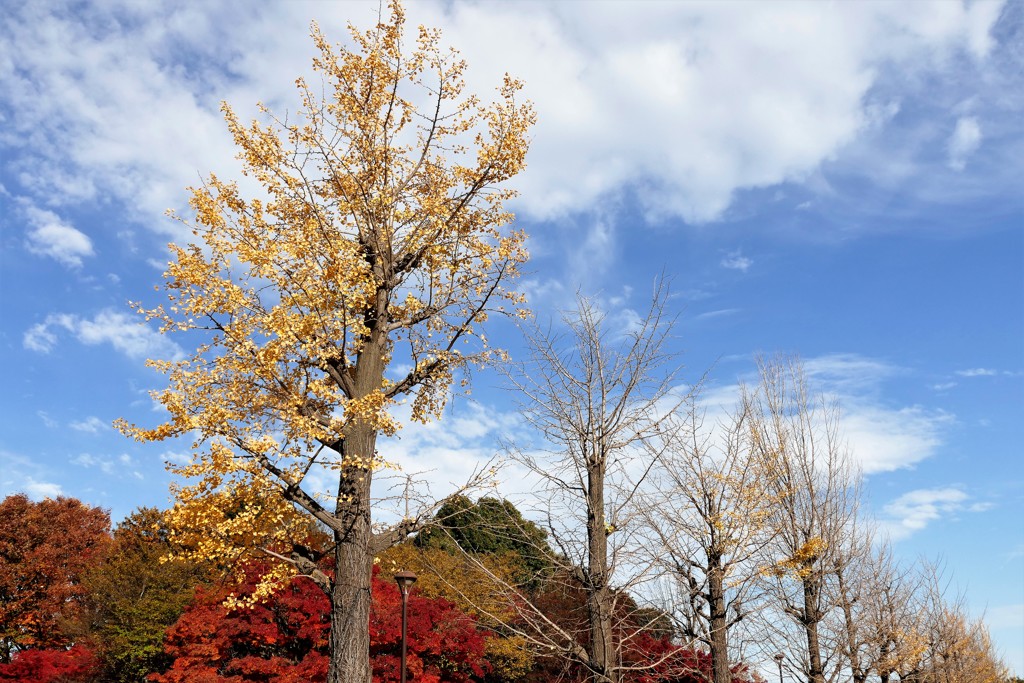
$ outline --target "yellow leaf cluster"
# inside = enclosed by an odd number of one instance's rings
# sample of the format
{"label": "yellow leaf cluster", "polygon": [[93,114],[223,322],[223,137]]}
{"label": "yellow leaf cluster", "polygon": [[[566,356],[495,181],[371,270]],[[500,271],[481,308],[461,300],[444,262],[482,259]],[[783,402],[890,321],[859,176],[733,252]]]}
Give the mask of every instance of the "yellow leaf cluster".
{"label": "yellow leaf cluster", "polygon": [[778,562],[770,568],[771,573],[777,576],[782,576],[791,573],[802,579],[808,577],[814,572],[816,563],[828,546],[827,542],[819,537],[813,537],[806,541],[789,557]]}
{"label": "yellow leaf cluster", "polygon": [[[170,517],[182,533],[210,533],[193,539],[196,554],[225,559],[240,547],[286,536],[300,512],[330,523],[329,515],[364,518],[369,507],[370,475],[388,463],[375,452],[376,436],[400,429],[391,412],[399,397],[413,395],[412,419],[426,421],[440,415],[458,372],[501,356],[489,346],[479,327],[493,313],[523,314],[524,295],[507,287],[527,258],[524,233],[508,228],[513,218],[502,203],[516,193],[504,183],[523,169],[534,114],[530,103],[518,100],[522,84],[506,76],[495,103],[486,105],[464,91],[465,64],[455,51],[440,48],[438,31],[420,28],[413,49],[403,53],[404,11],[393,1],[390,19],[364,32],[351,28],[350,45],[332,46],[314,23],[311,34],[319,53],[313,64],[322,84],[296,80],[300,109],[282,120],[261,106],[261,119],[244,124],[227,103],[221,106],[246,176],[260,185],[258,196],[244,196],[237,183],[211,175],[191,191],[191,214],[174,217],[191,227],[195,243],[170,246],[172,258],[165,274],[166,305],[139,309],[147,319],[160,321],[162,332],[197,340],[196,350],[181,362],[151,361],[150,365],[167,376],[167,387],[152,394],[168,413],[165,423],[150,428],[119,420],[120,431],[143,442],[186,435],[194,438],[192,463],[169,468],[196,483],[176,488],[178,502]],[[320,491],[302,489],[317,470],[341,476],[337,505],[318,505]],[[385,378],[389,366],[413,368],[397,380]]]}

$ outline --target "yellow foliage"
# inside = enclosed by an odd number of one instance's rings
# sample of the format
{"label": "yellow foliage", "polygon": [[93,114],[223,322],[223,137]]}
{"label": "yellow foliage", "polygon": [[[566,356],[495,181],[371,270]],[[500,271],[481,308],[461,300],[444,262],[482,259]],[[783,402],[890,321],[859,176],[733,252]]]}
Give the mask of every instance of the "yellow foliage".
{"label": "yellow foliage", "polygon": [[522,678],[533,669],[534,659],[528,648],[525,638],[518,636],[510,636],[506,637],[490,637],[486,643],[486,658],[492,664],[494,677],[499,680],[511,683]]}
{"label": "yellow foliage", "polygon": [[507,597],[509,592],[501,588],[503,583],[513,583],[520,569],[512,555],[507,557],[490,555],[471,558],[461,555],[452,554],[436,548],[419,548],[409,542],[392,547],[377,556],[377,563],[385,574],[405,570],[412,571],[418,575],[416,587],[426,598],[442,597],[458,605],[460,609],[479,618],[487,626],[496,626],[495,618],[507,620],[513,613]]}
{"label": "yellow foliage", "polygon": [[[413,394],[412,419],[425,421],[440,415],[456,372],[499,356],[478,330],[490,311],[522,312],[523,295],[506,287],[526,260],[524,233],[507,228],[513,217],[502,204],[516,193],[502,184],[524,168],[529,130],[535,118],[530,104],[517,101],[521,84],[507,76],[490,106],[463,92],[465,64],[455,52],[440,48],[438,32],[421,28],[410,53],[403,53],[404,12],[398,2],[391,4],[391,19],[365,32],[350,30],[354,48],[332,46],[314,24],[311,35],[319,53],[313,64],[323,83],[296,82],[301,108],[282,120],[261,106],[262,119],[245,125],[226,102],[222,108],[246,175],[262,186],[261,197],[245,197],[236,183],[211,175],[191,191],[191,215],[175,217],[191,227],[197,243],[170,247],[173,258],[165,272],[167,305],[138,310],[166,333],[187,332],[200,345],[186,360],[149,362],[168,377],[168,387],[152,395],[168,412],[167,422],[151,428],[118,421],[122,433],[144,442],[186,435],[195,439],[192,463],[167,467],[194,482],[174,489],[179,502],[168,516],[178,533],[191,537],[192,553],[226,560],[247,547],[272,545],[287,537],[303,512],[339,529],[369,517],[370,478],[375,470],[389,465],[374,448],[377,433],[393,434],[400,427],[390,412],[399,396]],[[328,490],[331,501],[320,506],[322,491],[304,488],[312,471],[340,476]],[[394,360],[413,369],[396,382],[384,377]],[[366,547],[366,535],[347,537]],[[469,340],[476,344],[456,350],[454,345]],[[433,100],[421,110],[413,103]]]}
{"label": "yellow foliage", "polygon": [[815,569],[816,563],[828,546],[827,542],[819,537],[813,537],[800,546],[791,556],[780,561],[771,567],[769,571],[776,576],[781,576],[791,573],[801,579],[808,577]]}

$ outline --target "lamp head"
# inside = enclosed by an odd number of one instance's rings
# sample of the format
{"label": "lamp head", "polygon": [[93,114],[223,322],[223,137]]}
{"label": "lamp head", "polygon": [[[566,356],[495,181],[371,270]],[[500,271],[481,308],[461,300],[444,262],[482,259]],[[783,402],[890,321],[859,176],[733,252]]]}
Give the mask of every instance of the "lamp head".
{"label": "lamp head", "polygon": [[417,576],[413,573],[408,571],[401,571],[394,575],[394,579],[403,594],[407,594],[411,586],[417,580]]}

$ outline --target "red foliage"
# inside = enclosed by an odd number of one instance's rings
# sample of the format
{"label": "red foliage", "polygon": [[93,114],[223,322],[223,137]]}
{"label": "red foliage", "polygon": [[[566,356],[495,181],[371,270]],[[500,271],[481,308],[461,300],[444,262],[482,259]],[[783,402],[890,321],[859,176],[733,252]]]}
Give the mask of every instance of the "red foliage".
{"label": "red foliage", "polygon": [[[298,579],[266,601],[251,608],[228,611],[221,603],[229,592],[243,595],[252,591],[265,567],[252,566],[244,584],[232,590],[198,590],[194,603],[168,632],[165,651],[175,659],[167,673],[151,675],[150,680],[157,683],[304,683],[326,680],[330,608],[327,598],[310,580]],[[414,593],[408,603],[408,670],[415,683],[464,683],[483,676],[488,667],[483,659],[485,642],[473,619],[445,600],[421,598]],[[396,585],[375,576],[373,580],[370,631],[374,683],[391,683],[399,681],[400,625],[400,595]]]}
{"label": "red foliage", "polygon": [[14,654],[9,664],[0,664],[0,683],[87,683],[93,680],[100,662],[91,650],[81,645],[76,645],[67,650],[45,649],[35,649],[21,650]]}
{"label": "red foliage", "polygon": [[[462,683],[483,677],[490,667],[484,659],[485,637],[476,627],[475,620],[461,611],[453,604],[441,598],[427,599],[412,593],[408,601],[408,649],[407,666],[410,680],[425,683]],[[375,682],[386,683],[400,680],[401,594],[396,584],[377,578],[375,570],[370,620],[371,662]]]}
{"label": "red foliage", "polygon": [[90,507],[75,499],[61,497],[36,503],[21,494],[9,496],[0,503],[0,662],[8,661],[14,652],[28,648],[64,648],[72,643],[61,627],[75,615],[86,592],[81,582],[84,575],[101,561],[109,542],[110,515],[102,509]]}

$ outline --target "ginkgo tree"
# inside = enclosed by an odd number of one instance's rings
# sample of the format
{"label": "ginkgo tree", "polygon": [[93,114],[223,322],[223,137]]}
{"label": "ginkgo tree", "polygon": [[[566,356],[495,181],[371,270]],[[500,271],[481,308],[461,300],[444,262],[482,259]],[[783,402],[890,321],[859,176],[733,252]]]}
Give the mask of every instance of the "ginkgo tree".
{"label": "ginkgo tree", "polygon": [[[184,477],[168,519],[186,553],[230,564],[257,547],[281,561],[256,598],[290,574],[308,574],[331,599],[329,682],[369,683],[369,587],[374,555],[416,530],[420,517],[414,514],[387,529],[374,524],[371,484],[374,474],[389,463],[376,450],[377,437],[400,429],[392,408],[408,396],[413,421],[437,418],[460,371],[502,353],[488,346],[479,326],[493,313],[522,313],[523,297],[509,285],[526,259],[525,234],[510,227],[512,216],[502,205],[515,193],[503,183],[523,169],[534,112],[520,97],[521,83],[506,76],[492,105],[464,92],[465,63],[454,50],[441,48],[439,31],[422,27],[406,44],[404,11],[396,0],[374,28],[362,32],[350,26],[351,42],[333,47],[314,23],[312,35],[319,54],[312,63],[322,82],[295,81],[302,106],[287,116],[276,116],[261,105],[262,119],[245,125],[227,103],[222,107],[246,176],[262,188],[250,197],[235,183],[212,175],[191,191],[192,214],[182,217],[197,239],[187,246],[170,245],[174,257],[165,274],[168,304],[141,312],[162,323],[162,332],[201,335],[196,351],[182,361],[149,361],[168,376],[168,388],[154,393],[170,417],[153,429],[120,421],[121,431],[144,442],[186,435],[195,438],[191,463],[171,468]],[[313,519],[331,533],[334,571],[323,571],[300,540]]]}

